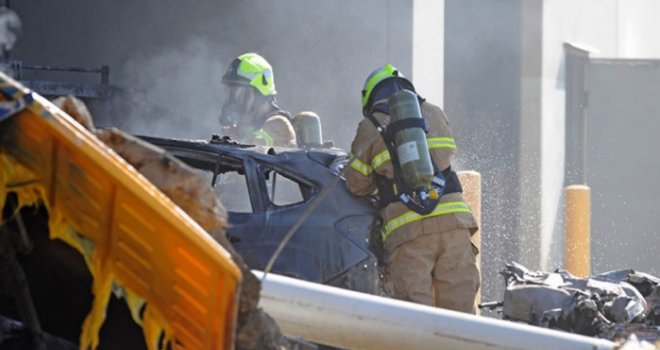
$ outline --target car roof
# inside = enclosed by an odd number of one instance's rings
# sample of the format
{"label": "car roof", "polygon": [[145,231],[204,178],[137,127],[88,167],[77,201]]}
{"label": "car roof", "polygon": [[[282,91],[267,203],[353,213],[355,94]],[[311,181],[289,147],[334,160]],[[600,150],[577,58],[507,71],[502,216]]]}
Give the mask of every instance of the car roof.
{"label": "car roof", "polygon": [[255,145],[241,144],[226,138],[218,138],[214,137],[210,140],[189,140],[173,138],[164,138],[138,135],[139,138],[163,148],[169,151],[176,149],[209,154],[209,160],[211,155],[216,154],[239,159],[251,158],[260,161],[286,167],[295,167],[302,162],[313,161],[327,168],[338,158],[344,158],[348,155],[346,151],[336,148],[308,148],[302,149],[279,147],[270,147]]}

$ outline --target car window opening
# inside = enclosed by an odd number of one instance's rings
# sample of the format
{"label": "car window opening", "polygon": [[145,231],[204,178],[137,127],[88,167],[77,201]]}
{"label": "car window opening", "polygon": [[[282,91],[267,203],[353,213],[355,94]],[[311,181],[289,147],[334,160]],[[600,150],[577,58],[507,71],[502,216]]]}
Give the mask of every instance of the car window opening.
{"label": "car window opening", "polygon": [[310,198],[312,191],[310,187],[270,168],[266,168],[263,173],[266,181],[268,195],[270,202],[276,206],[286,206],[293,205],[304,202]]}

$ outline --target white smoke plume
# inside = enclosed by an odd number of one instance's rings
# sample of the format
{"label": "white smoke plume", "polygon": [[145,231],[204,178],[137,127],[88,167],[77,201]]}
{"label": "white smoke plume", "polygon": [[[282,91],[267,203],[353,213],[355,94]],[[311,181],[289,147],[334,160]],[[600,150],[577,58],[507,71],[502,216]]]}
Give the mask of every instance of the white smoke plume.
{"label": "white smoke plume", "polygon": [[117,85],[123,92],[113,103],[119,112],[109,113],[110,120],[105,120],[111,125],[119,126],[125,130],[135,134],[169,137],[209,139],[212,133],[220,133],[218,118],[222,102],[220,80],[221,75],[225,68],[224,63],[219,60],[220,50],[214,43],[201,39],[193,39],[175,48],[162,48],[146,54],[138,53],[132,55],[128,61],[118,72]]}

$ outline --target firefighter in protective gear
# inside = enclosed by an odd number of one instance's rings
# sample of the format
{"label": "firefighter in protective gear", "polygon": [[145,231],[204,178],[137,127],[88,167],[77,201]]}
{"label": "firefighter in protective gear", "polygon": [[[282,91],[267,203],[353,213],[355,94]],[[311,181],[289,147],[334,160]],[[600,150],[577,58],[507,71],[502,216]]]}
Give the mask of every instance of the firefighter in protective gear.
{"label": "firefighter in protective gear", "polygon": [[294,129],[290,121],[290,115],[278,107],[275,100],[276,92],[272,67],[264,58],[255,53],[246,53],[234,59],[223,76],[222,81],[225,91],[225,98],[220,117],[220,123],[223,127],[223,133],[240,142],[265,146],[296,147],[297,143]]}
{"label": "firefighter in protective gear", "polygon": [[426,123],[426,140],[434,168],[447,180],[442,195],[429,213],[421,214],[411,209],[402,201],[394,179],[397,166],[393,161],[384,138],[388,134],[380,132],[376,125],[386,128],[391,120],[387,101],[392,94],[403,89],[415,92],[414,86],[398,72],[396,68],[388,64],[374,71],[366,80],[362,94],[363,116],[351,147],[353,161],[346,173],[347,190],[356,195],[378,195],[384,225],[381,234],[387,258],[388,277],[392,296],[407,301],[470,313],[476,313],[476,297],[480,284],[480,277],[476,262],[477,248],[471,241],[471,236],[477,231],[477,223],[463,197],[460,182],[450,166],[456,147],[447,119],[441,109],[418,96],[422,116]]}

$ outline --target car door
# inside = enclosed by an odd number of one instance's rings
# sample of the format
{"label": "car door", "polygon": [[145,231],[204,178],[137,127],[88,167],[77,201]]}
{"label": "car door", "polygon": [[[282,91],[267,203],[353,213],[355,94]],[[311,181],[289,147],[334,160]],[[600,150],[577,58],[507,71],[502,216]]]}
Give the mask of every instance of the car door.
{"label": "car door", "polygon": [[242,168],[238,168],[233,171],[218,174],[218,179],[214,186],[216,193],[228,212],[228,223],[227,236],[239,254],[243,256],[246,263],[252,268],[258,268],[257,263],[253,257],[255,248],[255,243],[260,241],[265,232],[266,225],[266,208],[263,198],[263,185],[256,174],[256,168],[255,161],[249,157],[241,160]]}
{"label": "car door", "polygon": [[[263,270],[290,228],[301,215],[303,210],[302,204],[307,202],[315,191],[308,182],[300,183],[275,171],[272,165],[263,161],[245,157],[243,170],[246,192],[242,197],[250,197],[251,212],[232,210],[231,203],[239,195],[233,195],[228,198],[220,198],[229,210],[229,219],[230,227],[228,231],[230,238],[236,249],[243,257],[248,266],[254,269]],[[318,264],[313,261],[319,256],[314,251],[309,249],[311,245],[301,245],[297,236],[287,245],[281,257],[275,263],[272,272],[306,280],[318,281]]]}

